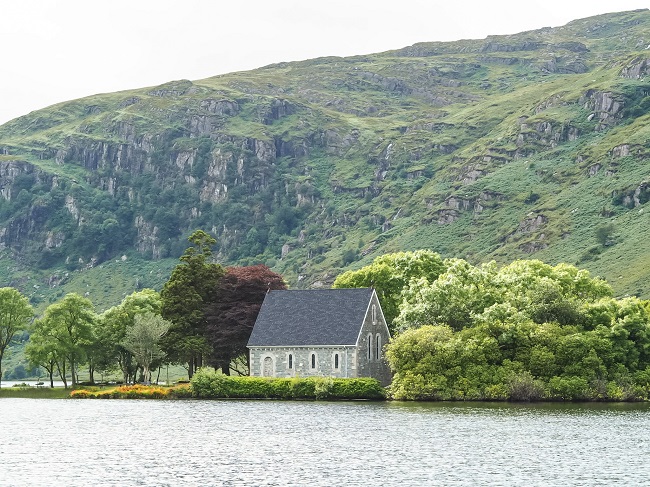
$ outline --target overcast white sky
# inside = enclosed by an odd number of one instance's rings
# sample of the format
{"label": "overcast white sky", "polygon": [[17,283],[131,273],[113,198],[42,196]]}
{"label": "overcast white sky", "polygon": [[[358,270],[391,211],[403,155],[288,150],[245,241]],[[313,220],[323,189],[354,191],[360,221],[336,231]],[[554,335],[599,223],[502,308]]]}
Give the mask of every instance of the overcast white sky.
{"label": "overcast white sky", "polygon": [[94,94],[155,85],[177,79],[199,79],[228,72],[246,70],[277,62],[299,60],[331,55],[342,56],[379,52],[407,46],[419,42],[481,38],[494,34],[508,34],[549,26],[559,26],[575,19],[604,13],[649,7],[647,0],[596,0],[582,1],[560,0],[444,0],[326,0],[0,0],[0,124],[31,111],[59,102]]}

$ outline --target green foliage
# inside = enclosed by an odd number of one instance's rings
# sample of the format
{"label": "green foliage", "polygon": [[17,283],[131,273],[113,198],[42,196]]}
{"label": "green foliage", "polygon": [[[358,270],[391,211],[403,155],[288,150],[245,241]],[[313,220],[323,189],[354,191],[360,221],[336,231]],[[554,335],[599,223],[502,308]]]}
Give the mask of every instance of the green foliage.
{"label": "green foliage", "polygon": [[3,376],[2,371],[2,362],[5,352],[15,339],[19,332],[26,331],[30,322],[34,315],[34,311],[27,298],[21,294],[18,290],[10,287],[0,288],[0,380]]}
{"label": "green foliage", "polygon": [[202,364],[203,357],[209,355],[210,349],[206,336],[206,323],[205,314],[207,305],[215,300],[218,284],[224,273],[223,268],[218,264],[210,262],[211,248],[216,242],[214,238],[199,229],[187,239],[194,245],[187,248],[161,292],[162,306],[162,316],[173,324],[162,340],[161,346],[171,361],[187,364],[190,378],[196,368]]}
{"label": "green foliage", "polygon": [[360,399],[381,400],[385,398],[385,391],[378,381],[369,378],[347,379],[319,377],[299,378],[267,378],[243,376],[239,377],[230,377],[208,369],[199,369],[190,381],[193,397],[214,399],[221,398],[260,398],[291,399],[344,400]]}
{"label": "green foliage", "polygon": [[72,293],[65,296],[61,301],[47,307],[43,317],[35,322],[26,353],[32,363],[46,368],[51,375],[55,368],[67,388],[67,373],[71,374],[73,387],[78,381],[78,367],[87,357],[89,348],[93,342],[93,327],[97,319],[92,302],[84,297]]}
{"label": "green foliage", "polygon": [[383,312],[391,332],[395,331],[393,324],[394,319],[398,316],[403,292],[407,287],[412,279],[424,279],[431,283],[436,280],[445,267],[439,254],[425,250],[411,252],[400,252],[380,256],[374,259],[373,263],[356,271],[348,271],[339,275],[334,282],[333,288],[348,288],[371,287],[375,288],[381,303]]}
{"label": "green foliage", "polygon": [[162,336],[169,330],[171,323],[165,320],[159,315],[154,314],[151,312],[144,313],[135,315],[133,326],[127,328],[124,338],[120,345],[130,352],[138,363],[143,369],[143,376],[146,383],[151,383],[151,366],[154,361],[163,357],[164,353],[161,349],[159,343]]}
{"label": "green foliage", "polygon": [[552,266],[537,260],[516,261],[498,270],[495,262],[476,267],[461,259],[448,259],[443,262],[448,269],[434,281],[429,283],[426,279],[411,280],[409,287],[403,291],[404,303],[395,322],[403,329],[426,324],[447,324],[457,331],[482,322],[529,319],[537,323],[556,322],[563,324],[573,323],[579,319],[579,307],[589,301],[613,295],[610,286],[601,279],[591,277],[588,272],[566,264]]}
{"label": "green foliage", "polygon": [[434,282],[412,280],[406,292],[398,320],[405,330],[388,345],[386,355],[395,376],[390,389],[392,396],[399,399],[451,400],[470,399],[526,401],[537,400],[634,400],[648,397],[648,384],[643,373],[650,365],[650,318],[648,303],[635,298],[613,299],[610,287],[603,280],[591,278],[587,272],[565,264],[551,266],[538,261],[516,261],[500,269],[493,264],[476,268],[463,261],[457,259],[447,262],[447,270]]}

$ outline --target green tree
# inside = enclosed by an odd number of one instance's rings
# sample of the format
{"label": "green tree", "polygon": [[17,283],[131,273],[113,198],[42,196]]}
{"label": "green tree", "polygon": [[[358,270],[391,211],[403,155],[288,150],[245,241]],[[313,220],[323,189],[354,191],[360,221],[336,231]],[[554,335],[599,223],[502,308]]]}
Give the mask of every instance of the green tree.
{"label": "green tree", "polygon": [[420,326],[427,324],[446,324],[457,330],[472,325],[475,315],[481,313],[487,308],[498,302],[502,292],[495,286],[495,279],[497,271],[496,264],[492,262],[478,267],[473,266],[462,259],[449,259],[445,261],[447,268],[437,279],[430,283],[424,278],[411,280],[409,287],[404,292],[403,304],[396,322],[401,329]]}
{"label": "green tree", "polygon": [[36,320],[28,342],[25,348],[25,354],[32,366],[39,366],[46,370],[48,375],[51,389],[54,387],[54,374],[57,372],[65,383],[66,374],[65,357],[57,342],[53,341],[48,335],[44,322],[41,320]]}
{"label": "green tree", "polygon": [[5,351],[12,342],[19,331],[26,330],[34,314],[33,309],[29,303],[28,299],[17,290],[10,287],[0,288],[0,379],[2,376],[2,361]]}
{"label": "green tree", "polygon": [[197,230],[187,239],[194,245],[187,248],[180,259],[181,263],[174,268],[169,279],[165,284],[161,292],[162,308],[162,317],[172,322],[172,326],[162,340],[161,345],[170,361],[178,363],[187,364],[188,374],[191,379],[195,370],[203,365],[203,359],[210,354],[210,346],[206,336],[206,319],[205,314],[207,305],[215,301],[219,281],[224,274],[223,268],[218,264],[211,262],[211,249],[217,241],[203,230]]}
{"label": "green tree", "polygon": [[67,371],[71,374],[72,383],[73,387],[78,381],[78,367],[86,357],[86,348],[93,340],[93,324],[97,318],[91,301],[75,293],[70,293],[65,296],[62,301],[51,305],[46,308],[43,318],[37,321],[34,332],[39,342],[45,345],[45,349],[54,351],[53,355],[59,359],[60,375],[67,389]]}
{"label": "green tree", "polygon": [[142,367],[144,380],[147,384],[151,382],[151,365],[155,360],[165,356],[159,345],[161,337],[169,330],[171,323],[160,316],[147,311],[146,313],[135,315],[133,326],[129,327],[126,331],[122,346],[131,352],[138,364]]}
{"label": "green tree", "polygon": [[136,366],[133,360],[132,353],[122,345],[128,329],[134,326],[136,316],[146,313],[160,314],[162,305],[159,293],[151,289],[143,289],[125,297],[123,301],[117,306],[110,308],[100,315],[96,329],[96,341],[100,347],[97,362],[98,370],[110,370],[117,366],[122,373],[124,383],[135,382]]}
{"label": "green tree", "polygon": [[434,281],[412,279],[409,286],[402,294],[403,300],[397,322],[404,330],[387,347],[386,355],[395,374],[392,387],[394,397],[409,399],[496,399],[531,400],[543,397],[551,399],[636,399],[650,397],[650,383],[647,379],[650,368],[650,315],[648,303],[635,298],[613,299],[610,285],[600,279],[591,277],[588,272],[567,264],[552,266],[536,260],[516,261],[500,269],[493,262],[476,267],[460,259],[444,260],[447,269]]}
{"label": "green tree", "polygon": [[382,307],[383,312],[391,332],[396,331],[393,322],[399,314],[404,292],[412,279],[423,279],[428,283],[434,282],[446,267],[439,254],[425,249],[413,252],[398,252],[377,257],[372,264],[355,271],[347,271],[336,278],[333,285],[334,288],[350,288],[371,287],[375,288]]}
{"label": "green tree", "polygon": [[595,236],[599,244],[603,246],[607,246],[610,242],[616,230],[615,226],[610,223],[609,224],[601,225],[595,229]]}

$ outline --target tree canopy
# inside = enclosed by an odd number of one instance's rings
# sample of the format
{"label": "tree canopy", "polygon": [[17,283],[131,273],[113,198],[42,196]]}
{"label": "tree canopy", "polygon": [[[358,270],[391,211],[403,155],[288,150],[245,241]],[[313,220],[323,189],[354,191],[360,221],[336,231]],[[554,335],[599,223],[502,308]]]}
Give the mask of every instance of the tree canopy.
{"label": "tree canopy", "polygon": [[403,299],[396,322],[402,332],[388,345],[386,355],[395,374],[392,386],[394,397],[406,399],[512,399],[516,400],[559,399],[564,400],[587,399],[597,400],[646,399],[650,398],[650,316],[648,303],[633,297],[615,300],[610,285],[569,264],[550,265],[536,260],[516,261],[499,269],[494,262],[475,267],[462,259],[446,259],[444,271],[432,282],[424,278],[412,279],[401,294]]}
{"label": "tree canopy", "polygon": [[216,299],[207,305],[206,311],[207,327],[207,336],[212,350],[210,360],[211,364],[222,369],[224,373],[229,374],[235,358],[244,357],[244,363],[248,363],[247,343],[266,293],[270,290],[287,289],[286,283],[280,275],[272,271],[266,265],[255,265],[242,267],[229,267],[219,282],[216,294]]}
{"label": "tree canopy", "polygon": [[27,329],[31,320],[34,315],[33,309],[29,303],[29,300],[16,289],[9,287],[0,288],[0,379],[2,376],[2,359],[7,348],[12,342],[19,331]]}
{"label": "tree canopy", "polygon": [[333,288],[350,288],[371,287],[375,288],[391,333],[394,333],[395,329],[393,322],[399,314],[403,291],[407,288],[412,279],[424,280],[429,283],[434,282],[447,267],[438,253],[427,250],[419,250],[412,252],[401,252],[383,255],[376,258],[373,263],[358,270],[344,272],[337,277],[333,284]]}
{"label": "tree canopy", "polygon": [[53,363],[57,368],[61,379],[67,388],[67,372],[71,375],[73,385],[78,382],[77,368],[84,360],[87,352],[86,348],[93,342],[93,326],[97,318],[91,301],[75,293],[69,293],[62,300],[47,307],[43,317],[36,321],[31,337],[36,345],[30,350],[35,363],[42,365],[48,362]]}
{"label": "tree canopy", "polygon": [[169,279],[161,291],[162,309],[162,316],[173,324],[160,344],[170,360],[179,363],[187,364],[189,376],[199,367],[203,365],[203,359],[211,352],[206,337],[206,321],[205,314],[207,305],[217,299],[216,292],[224,271],[221,265],[211,262],[212,248],[216,243],[215,239],[202,230],[197,230],[188,239],[193,246],[188,247],[180,258],[181,262],[173,270]]}
{"label": "tree canopy", "polygon": [[123,382],[128,383],[135,379],[137,365],[132,359],[132,354],[123,344],[128,330],[134,326],[136,316],[146,313],[161,314],[161,301],[159,293],[151,289],[143,289],[125,297],[119,305],[110,308],[100,315],[96,332],[96,340],[98,344],[99,351],[97,359],[97,366],[103,370],[109,370],[117,365],[123,374]]}
{"label": "tree canopy", "polygon": [[171,323],[160,316],[148,311],[147,312],[135,315],[134,324],[126,330],[125,336],[121,345],[131,352],[137,362],[143,369],[143,375],[145,383],[151,383],[151,366],[154,361],[163,357],[164,353],[160,347],[159,343],[162,336],[169,330]]}

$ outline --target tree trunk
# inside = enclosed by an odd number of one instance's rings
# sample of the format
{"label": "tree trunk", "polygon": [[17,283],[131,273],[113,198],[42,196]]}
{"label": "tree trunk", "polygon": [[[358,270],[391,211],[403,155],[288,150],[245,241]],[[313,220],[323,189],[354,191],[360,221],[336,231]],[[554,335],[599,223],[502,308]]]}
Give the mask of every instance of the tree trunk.
{"label": "tree trunk", "polygon": [[92,359],[89,364],[89,380],[91,384],[94,384],[94,367],[92,361]]}
{"label": "tree trunk", "polygon": [[229,376],[230,376],[230,368],[229,364],[224,363],[221,367],[222,371],[222,374]]}
{"label": "tree trunk", "polygon": [[65,360],[64,360],[61,366],[57,363],[57,369],[60,377],[64,384],[64,388],[68,389],[68,386],[66,374]]}
{"label": "tree trunk", "polygon": [[71,381],[71,385],[74,387],[77,382],[76,380],[75,373],[75,363],[74,358],[71,357],[70,359]]}
{"label": "tree trunk", "polygon": [[54,388],[53,380],[54,374],[54,365],[53,362],[48,370],[50,381],[50,387],[53,388]]}
{"label": "tree trunk", "polygon": [[143,381],[145,385],[150,385],[150,374],[149,367],[147,366],[143,366]]}
{"label": "tree trunk", "polygon": [[188,362],[188,376],[190,380],[191,380],[194,373],[194,363],[195,357],[193,356],[191,356]]}

